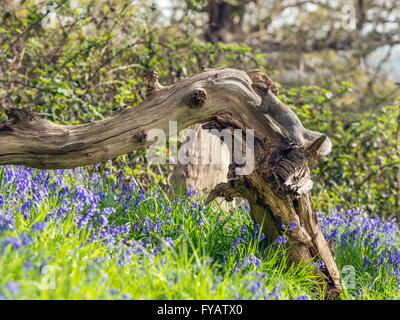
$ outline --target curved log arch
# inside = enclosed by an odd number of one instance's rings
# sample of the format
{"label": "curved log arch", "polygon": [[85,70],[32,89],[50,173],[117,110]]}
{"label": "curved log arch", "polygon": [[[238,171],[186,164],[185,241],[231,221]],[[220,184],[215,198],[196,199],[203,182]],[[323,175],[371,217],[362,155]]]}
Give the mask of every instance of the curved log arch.
{"label": "curved log arch", "polygon": [[[249,106],[248,101],[260,102],[260,98],[251,88],[252,83],[266,78],[262,73],[252,72],[248,74],[242,70],[220,68],[208,70],[182,80],[171,86],[160,86],[156,72],[150,72],[144,77],[149,93],[147,99],[133,108],[129,107],[117,111],[112,117],[89,124],[73,125],[58,125],[40,118],[33,113],[20,109],[7,109],[8,120],[0,124],[0,165],[15,164],[45,169],[56,169],[71,168],[101,162],[135,150],[145,148],[155,142],[146,139],[149,130],[157,128],[169,134],[169,121],[177,121],[179,131],[197,123],[206,123],[203,128],[254,130],[254,169],[250,175],[236,176],[235,170],[238,166],[231,163],[228,176],[228,182],[217,185],[209,194],[207,202],[221,196],[229,200],[236,196],[248,199],[251,209],[251,217],[260,224],[264,221],[262,229],[271,240],[282,233],[282,224],[289,225],[293,221],[297,223],[297,227],[287,233],[290,256],[293,262],[322,260],[326,267],[315,271],[321,276],[327,299],[338,297],[342,289],[340,284],[339,273],[331,251],[320,230],[311,197],[312,182],[310,178],[310,169],[317,160],[317,152],[326,137],[322,136],[311,144],[300,148],[292,148],[277,126],[267,117],[261,115],[256,109]],[[245,146],[246,136],[242,135],[242,145]]]}

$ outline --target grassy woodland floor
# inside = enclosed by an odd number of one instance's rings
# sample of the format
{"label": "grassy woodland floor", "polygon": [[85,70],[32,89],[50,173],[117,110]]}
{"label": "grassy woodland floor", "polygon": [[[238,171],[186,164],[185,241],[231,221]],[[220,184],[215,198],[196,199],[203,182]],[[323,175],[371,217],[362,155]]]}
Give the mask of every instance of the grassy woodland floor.
{"label": "grassy woodland floor", "polygon": [[[269,245],[257,226],[250,219],[246,205],[239,206],[233,213],[213,209],[195,201],[191,192],[172,203],[159,188],[144,191],[134,183],[125,184],[123,175],[116,177],[80,169],[70,170],[44,171],[21,167],[3,166],[0,170],[0,299],[322,299],[322,293],[316,289],[311,267],[299,266],[287,269],[285,261],[284,236]],[[326,237],[335,237],[335,255],[345,289],[340,299],[400,299],[400,240],[399,227],[395,221],[387,222],[375,217],[369,217],[358,209],[343,210],[337,209],[327,214],[319,213],[320,223]],[[317,266],[323,268],[323,264],[316,262]]]}

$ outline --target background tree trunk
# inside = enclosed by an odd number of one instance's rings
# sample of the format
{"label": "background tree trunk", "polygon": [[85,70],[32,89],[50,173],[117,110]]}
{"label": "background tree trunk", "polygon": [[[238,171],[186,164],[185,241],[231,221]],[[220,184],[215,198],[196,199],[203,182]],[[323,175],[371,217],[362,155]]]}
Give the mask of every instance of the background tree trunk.
{"label": "background tree trunk", "polygon": [[230,38],[230,31],[232,24],[232,17],[231,13],[232,9],[232,6],[226,2],[222,1],[214,0],[209,0],[207,9],[209,18],[209,24],[205,36],[206,41],[213,43],[220,42],[229,42]]}

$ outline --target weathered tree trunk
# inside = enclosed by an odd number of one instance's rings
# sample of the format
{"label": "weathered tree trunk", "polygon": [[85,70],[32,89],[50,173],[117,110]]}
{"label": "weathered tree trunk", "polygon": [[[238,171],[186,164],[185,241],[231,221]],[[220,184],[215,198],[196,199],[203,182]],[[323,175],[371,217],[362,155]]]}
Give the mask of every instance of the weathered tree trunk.
{"label": "weathered tree trunk", "polygon": [[[228,147],[216,136],[202,129],[200,124],[196,124],[193,129],[196,137],[189,144],[187,150],[188,156],[194,157],[197,161],[184,164],[178,162],[174,167],[169,180],[171,184],[172,190],[171,194],[179,194],[186,190],[195,190],[198,196],[202,196],[212,190],[218,184],[222,182],[227,182],[228,169],[230,162],[230,153]],[[210,152],[219,152],[218,162],[214,163],[202,161],[202,151],[207,153]],[[225,201],[219,203],[224,209],[228,209],[228,203]]]}
{"label": "weathered tree trunk", "polygon": [[145,78],[150,94],[145,101],[134,108],[129,107],[119,111],[112,117],[89,124],[62,126],[42,119],[30,112],[19,109],[7,109],[8,120],[0,124],[0,164],[16,164],[46,169],[69,168],[101,162],[138,149],[142,149],[155,142],[146,140],[149,130],[158,128],[169,134],[169,121],[178,121],[178,131],[197,123],[206,123],[203,128],[228,129],[243,129],[242,146],[249,137],[244,134],[246,129],[254,129],[254,169],[249,175],[238,176],[235,171],[239,166],[234,162],[229,166],[228,181],[218,185],[209,193],[208,202],[219,196],[229,200],[237,196],[248,199],[250,205],[252,218],[258,223],[264,221],[262,229],[271,240],[282,233],[282,224],[289,225],[294,221],[298,226],[287,233],[290,256],[294,264],[304,260],[311,264],[316,260],[323,260],[325,267],[314,271],[322,277],[320,284],[326,287],[326,297],[333,298],[338,296],[342,290],[337,267],[330,250],[319,227],[310,192],[312,185],[310,178],[310,169],[317,161],[317,151],[325,139],[324,135],[309,145],[297,148],[291,148],[288,141],[270,119],[248,105],[248,100],[260,104],[260,98],[251,88],[252,80],[258,75],[234,69],[213,69],[189,77],[171,86],[166,87],[160,86],[156,73],[151,73]]}

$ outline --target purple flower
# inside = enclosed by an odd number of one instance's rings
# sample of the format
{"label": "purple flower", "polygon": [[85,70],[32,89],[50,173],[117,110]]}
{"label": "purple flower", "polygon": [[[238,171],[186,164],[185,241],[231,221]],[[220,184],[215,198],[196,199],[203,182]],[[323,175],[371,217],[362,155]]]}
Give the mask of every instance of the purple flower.
{"label": "purple flower", "polygon": [[266,238],[265,234],[261,231],[261,234],[260,232],[260,228],[261,228],[259,224],[256,224],[255,231],[254,230],[254,235],[256,238],[261,237],[257,240],[260,242]]}
{"label": "purple flower", "polygon": [[16,187],[19,192],[24,195],[26,194],[28,190],[31,186],[30,176],[28,171],[27,170],[23,170],[17,177],[15,181],[16,183]]}
{"label": "purple flower", "polygon": [[281,245],[286,243],[287,241],[287,239],[285,235],[280,235],[282,236],[278,236],[275,240],[275,243],[279,249],[280,247],[281,249]]}
{"label": "purple flower", "polygon": [[121,233],[129,233],[130,229],[130,224],[126,224],[126,225],[119,226],[118,228],[118,232]]}
{"label": "purple flower", "polygon": [[21,211],[24,217],[27,217],[32,207],[33,204],[35,207],[35,209],[37,205],[32,200],[28,200],[24,202],[21,207]]}
{"label": "purple flower", "polygon": [[57,215],[61,216],[64,215],[69,214],[69,213],[71,209],[68,204],[64,203],[64,204],[60,206],[61,207],[57,209]]}
{"label": "purple flower", "polygon": [[298,300],[310,300],[310,297],[306,294],[301,294],[295,299]]}
{"label": "purple flower", "polygon": [[282,295],[281,288],[281,284],[277,284],[273,289],[270,294],[267,294],[268,299],[269,298],[271,298],[275,299],[280,300],[280,299]]}
{"label": "purple flower", "polygon": [[21,232],[20,236],[22,243],[23,246],[26,246],[31,244],[32,242],[33,244],[33,239],[30,237],[22,233]]}
{"label": "purple flower", "polygon": [[123,299],[127,299],[127,300],[131,299],[131,295],[129,293],[125,293],[122,295]]}
{"label": "purple flower", "polygon": [[316,268],[321,269],[326,268],[325,264],[323,260],[320,260],[315,263]]}
{"label": "purple flower", "polygon": [[114,295],[118,293],[118,290],[114,288],[110,290],[110,292],[113,296]]}
{"label": "purple flower", "polygon": [[0,213],[0,230],[6,230],[13,229],[14,225],[14,221],[10,213]]}
{"label": "purple flower", "polygon": [[196,190],[192,190],[190,189],[186,191],[186,197],[190,197],[196,194]]}
{"label": "purple flower", "polygon": [[46,222],[35,222],[32,226],[32,231],[35,232],[43,232],[47,224]]}
{"label": "purple flower", "polygon": [[99,218],[99,225],[102,227],[107,225],[108,223],[107,217],[105,215],[101,215]]}
{"label": "purple flower", "polygon": [[260,265],[261,264],[261,260],[256,257],[252,254],[250,254],[249,258],[251,263],[252,263],[256,266]]}
{"label": "purple flower", "polygon": [[191,205],[191,208],[194,209],[198,207],[200,205],[195,201],[193,201]]}
{"label": "purple flower", "polygon": [[243,240],[244,238],[246,242],[248,240],[247,237],[247,228],[245,224],[242,224],[241,229],[241,233]]}
{"label": "purple flower", "polygon": [[25,271],[28,271],[32,269],[30,268],[32,268],[34,264],[31,258],[29,258],[29,259],[23,266]]}
{"label": "purple flower", "polygon": [[88,224],[89,220],[89,217],[87,215],[83,215],[85,216],[82,216],[79,220],[78,224],[79,228],[83,228],[84,226]]}
{"label": "purple flower", "polygon": [[20,288],[19,284],[17,282],[13,281],[9,281],[7,284],[7,288],[10,293],[13,294],[17,294],[19,292]]}
{"label": "purple flower", "polygon": [[112,207],[108,207],[103,209],[103,214],[107,216],[116,212],[116,210]]}
{"label": "purple flower", "polygon": [[250,290],[253,294],[257,292],[262,286],[263,282],[261,281],[255,281],[250,284]]}
{"label": "purple flower", "polygon": [[298,225],[297,224],[295,221],[292,221],[288,228],[289,230],[290,231],[291,231],[296,228],[297,228]]}
{"label": "purple flower", "polygon": [[172,238],[168,237],[165,237],[164,240],[167,245],[172,247],[174,246],[174,242],[173,242]]}
{"label": "purple flower", "polygon": [[165,257],[163,257],[160,262],[159,266],[161,267],[164,266],[167,261],[167,258]]}
{"label": "purple flower", "polygon": [[80,202],[82,203],[80,204],[89,204],[93,206],[97,204],[95,200],[96,200],[92,191],[84,187],[76,187],[75,196],[77,201]]}
{"label": "purple flower", "polygon": [[145,195],[141,194],[136,198],[135,206],[139,205],[142,201],[146,199]]}
{"label": "purple flower", "polygon": [[238,264],[232,269],[232,273],[234,274],[241,269],[244,269],[252,265],[256,266],[256,267],[261,265],[261,263],[260,259],[259,259],[252,254],[251,254],[247,257],[242,258]]}
{"label": "purple flower", "polygon": [[21,241],[19,238],[15,237],[7,237],[2,243],[3,248],[5,248],[9,245],[11,245],[15,250],[19,250],[22,246]]}

